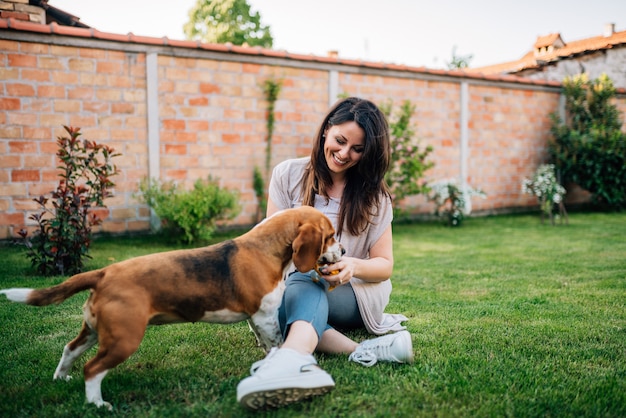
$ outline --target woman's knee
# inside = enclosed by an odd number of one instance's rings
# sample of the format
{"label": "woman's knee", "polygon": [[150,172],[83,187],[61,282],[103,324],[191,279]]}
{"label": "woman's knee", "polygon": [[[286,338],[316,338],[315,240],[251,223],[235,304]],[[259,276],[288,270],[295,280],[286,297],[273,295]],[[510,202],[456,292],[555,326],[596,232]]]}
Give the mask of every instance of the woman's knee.
{"label": "woman's knee", "polygon": [[296,272],[290,275],[287,280],[283,301],[279,310],[279,323],[284,334],[290,324],[297,320],[303,320],[312,324],[320,336],[323,331],[327,328],[328,312],[328,301],[323,283],[314,282],[308,274]]}
{"label": "woman's knee", "polygon": [[288,276],[286,283],[285,293],[287,291],[300,293],[302,292],[306,294],[316,294],[319,292],[323,293],[325,290],[323,283],[315,280],[307,273],[295,272]]}

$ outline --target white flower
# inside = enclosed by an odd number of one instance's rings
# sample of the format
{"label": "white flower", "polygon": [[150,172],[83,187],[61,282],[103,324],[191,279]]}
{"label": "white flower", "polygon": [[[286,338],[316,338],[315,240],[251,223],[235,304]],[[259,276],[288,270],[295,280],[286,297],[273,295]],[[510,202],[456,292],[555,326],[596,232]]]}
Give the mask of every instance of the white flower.
{"label": "white flower", "polygon": [[553,203],[562,203],[566,191],[557,181],[555,173],[555,166],[551,164],[545,164],[539,166],[533,178],[534,179],[524,179],[522,183],[522,188],[523,192],[537,197],[540,203],[545,204],[549,209]]}
{"label": "white flower", "polygon": [[478,189],[474,189],[468,185],[464,185],[458,186],[455,179],[445,179],[429,184],[432,192],[430,199],[436,203],[438,210],[446,205],[446,201],[451,206],[446,210],[458,215],[462,214],[469,215],[472,209],[471,202],[471,197],[474,196],[486,197],[485,193]]}

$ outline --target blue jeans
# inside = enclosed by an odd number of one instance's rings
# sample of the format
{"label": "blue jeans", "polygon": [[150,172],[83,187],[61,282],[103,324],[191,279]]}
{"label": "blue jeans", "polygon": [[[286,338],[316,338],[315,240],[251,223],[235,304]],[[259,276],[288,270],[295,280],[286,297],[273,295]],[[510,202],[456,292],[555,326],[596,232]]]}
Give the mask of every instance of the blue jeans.
{"label": "blue jeans", "polygon": [[316,283],[311,277],[309,273],[301,273],[296,271],[288,276],[285,290],[279,312],[279,321],[282,333],[285,338],[291,324],[296,321],[301,320],[311,323],[320,339],[324,331],[331,328],[350,329],[364,327],[352,286],[348,284],[336,287],[332,292],[327,291],[329,284],[323,279]]}

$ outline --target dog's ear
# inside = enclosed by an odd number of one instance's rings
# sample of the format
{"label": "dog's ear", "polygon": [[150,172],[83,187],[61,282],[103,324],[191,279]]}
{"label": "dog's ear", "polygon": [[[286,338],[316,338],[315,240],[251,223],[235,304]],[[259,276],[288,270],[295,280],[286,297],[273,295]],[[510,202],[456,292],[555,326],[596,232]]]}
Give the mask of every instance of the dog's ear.
{"label": "dog's ear", "polygon": [[323,237],[322,231],[316,226],[310,223],[306,223],[299,227],[299,234],[292,243],[293,255],[293,261],[298,271],[303,272],[309,271],[315,268],[318,259],[322,253]]}

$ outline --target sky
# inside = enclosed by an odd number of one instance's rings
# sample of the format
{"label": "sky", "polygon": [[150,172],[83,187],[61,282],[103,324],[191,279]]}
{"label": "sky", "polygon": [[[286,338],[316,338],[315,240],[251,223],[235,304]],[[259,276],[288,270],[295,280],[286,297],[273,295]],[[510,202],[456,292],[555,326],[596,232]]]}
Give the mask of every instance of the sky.
{"label": "sky", "polygon": [[[614,22],[616,31],[626,30],[626,0],[343,0],[248,0],[252,11],[260,12],[262,24],[270,27],[275,49],[301,54],[326,56],[328,51],[336,50],[341,58],[400,64],[418,67],[445,68],[455,54],[459,57],[471,56],[470,67],[477,67],[517,60],[532,48],[538,36],[559,32],[565,42],[601,35],[606,24]],[[79,17],[82,22],[101,31],[122,34],[131,33],[142,36],[163,37],[180,40],[185,39],[182,27],[189,20],[188,13],[197,0],[49,0],[48,4]]]}

